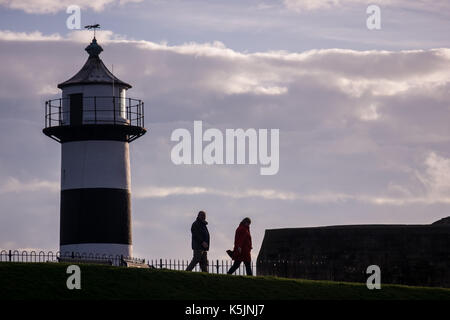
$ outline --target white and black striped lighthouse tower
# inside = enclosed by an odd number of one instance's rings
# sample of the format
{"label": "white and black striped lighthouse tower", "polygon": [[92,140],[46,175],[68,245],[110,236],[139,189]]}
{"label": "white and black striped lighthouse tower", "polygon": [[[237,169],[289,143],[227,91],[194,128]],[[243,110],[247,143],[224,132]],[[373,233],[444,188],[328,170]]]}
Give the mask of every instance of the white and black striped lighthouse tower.
{"label": "white and black striped lighthouse tower", "polygon": [[103,63],[99,56],[103,50],[94,37],[86,50],[89,56],[81,70],[70,79],[57,85],[62,91],[62,98],[47,101],[44,134],[61,143],[62,150],[61,167],[60,239],[60,254],[76,252],[80,254],[95,255],[132,256],[129,143],[147,132],[144,126],[144,108],[143,101],[126,97],[126,91],[132,86],[115,77]]}

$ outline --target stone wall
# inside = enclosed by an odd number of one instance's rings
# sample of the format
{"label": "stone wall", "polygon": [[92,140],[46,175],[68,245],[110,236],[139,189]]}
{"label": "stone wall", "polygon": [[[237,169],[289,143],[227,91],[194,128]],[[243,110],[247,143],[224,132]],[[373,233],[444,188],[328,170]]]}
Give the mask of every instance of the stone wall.
{"label": "stone wall", "polygon": [[266,230],[264,239],[257,260],[257,269],[258,275],[273,275],[309,279],[315,279],[339,281],[366,282],[368,276],[365,271],[369,265],[378,265],[381,269],[381,283],[392,283],[414,285],[450,287],[450,224],[441,224],[429,225],[358,225],[306,228],[299,228]]}

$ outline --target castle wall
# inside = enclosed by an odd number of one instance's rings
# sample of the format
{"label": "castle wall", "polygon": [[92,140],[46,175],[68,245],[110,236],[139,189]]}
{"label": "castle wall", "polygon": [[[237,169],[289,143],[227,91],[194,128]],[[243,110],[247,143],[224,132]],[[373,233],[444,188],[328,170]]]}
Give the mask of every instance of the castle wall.
{"label": "castle wall", "polygon": [[366,282],[368,276],[365,271],[369,265],[378,265],[381,269],[381,282],[414,285],[450,287],[450,225],[358,225],[350,226],[280,229],[267,230],[257,260],[257,275],[272,275],[288,277],[339,281]]}

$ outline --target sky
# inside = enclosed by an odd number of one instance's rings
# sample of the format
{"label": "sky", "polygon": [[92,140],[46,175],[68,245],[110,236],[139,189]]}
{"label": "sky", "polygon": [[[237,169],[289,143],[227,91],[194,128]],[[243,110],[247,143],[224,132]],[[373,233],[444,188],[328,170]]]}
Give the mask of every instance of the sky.
{"label": "sky", "polygon": [[[61,96],[57,84],[72,77],[88,59],[84,49],[92,38],[92,32],[67,29],[67,6],[75,4],[81,6],[81,25],[101,23],[97,38],[103,50],[101,58],[117,77],[133,86],[127,96],[144,100],[147,134],[130,144],[134,256],[150,259],[161,258],[189,259],[192,254],[190,246],[190,227],[199,210],[206,210],[211,236],[210,259],[226,259],[225,249],[232,249],[235,229],[244,216],[252,218],[253,260],[257,255],[266,229],[355,224],[427,224],[450,215],[450,37],[450,2],[442,0],[381,0],[377,1],[353,0],[216,1],[110,0],[91,1],[23,0],[0,0],[0,249],[32,249],[57,250],[59,240],[59,202],[61,146],[43,134],[45,101]],[[202,120],[204,128],[231,129],[279,129],[279,172],[274,175],[260,175],[260,165],[174,165],[170,155],[175,143],[169,139],[174,129],[185,128],[192,132],[193,122]],[[379,5],[382,29],[370,31],[366,25],[368,4]]]}

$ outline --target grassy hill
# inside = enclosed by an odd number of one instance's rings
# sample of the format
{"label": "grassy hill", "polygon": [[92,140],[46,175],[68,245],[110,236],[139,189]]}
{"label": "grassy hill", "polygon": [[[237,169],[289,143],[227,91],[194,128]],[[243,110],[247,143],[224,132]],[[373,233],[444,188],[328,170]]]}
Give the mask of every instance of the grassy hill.
{"label": "grassy hill", "polygon": [[219,275],[164,270],[123,268],[97,265],[80,265],[81,271],[81,290],[67,290],[66,281],[69,275],[65,273],[69,264],[57,263],[0,263],[0,299],[137,299],[188,300],[206,299],[223,300],[231,299],[253,300],[280,299],[284,300],[301,299],[450,299],[450,289],[417,287],[394,285],[382,285],[382,290],[368,290],[364,284],[322,281],[299,280],[270,277],[254,277]]}

